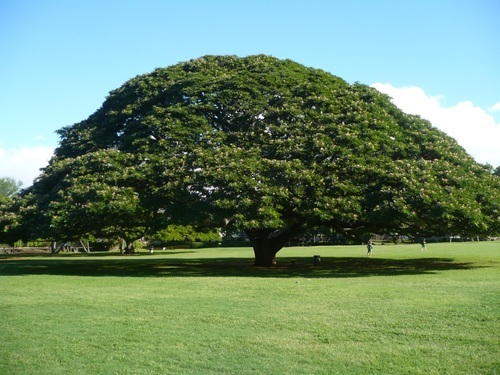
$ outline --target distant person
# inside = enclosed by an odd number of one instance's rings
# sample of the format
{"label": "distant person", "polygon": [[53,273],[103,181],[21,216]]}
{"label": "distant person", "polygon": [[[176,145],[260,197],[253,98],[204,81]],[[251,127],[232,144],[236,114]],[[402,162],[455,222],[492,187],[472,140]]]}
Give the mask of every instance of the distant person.
{"label": "distant person", "polygon": [[426,242],[424,238],[421,242],[421,251],[427,250],[426,249]]}
{"label": "distant person", "polygon": [[372,254],[373,244],[370,239],[367,244],[367,256],[371,257]]}

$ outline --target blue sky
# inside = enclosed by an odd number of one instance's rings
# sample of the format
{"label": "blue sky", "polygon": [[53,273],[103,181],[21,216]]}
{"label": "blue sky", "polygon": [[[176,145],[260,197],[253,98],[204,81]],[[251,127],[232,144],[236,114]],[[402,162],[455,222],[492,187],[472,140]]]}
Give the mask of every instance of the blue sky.
{"label": "blue sky", "polygon": [[85,119],[100,107],[108,93],[136,75],[208,54],[227,54],[243,56],[261,53],[294,60],[307,66],[323,69],[352,83],[356,81],[370,85],[390,94],[403,110],[421,115],[452,136],[480,162],[500,166],[500,100],[500,1],[496,0],[407,0],[347,0],[343,1],[329,0],[193,0],[189,1],[131,0],[0,0],[0,177],[14,177],[29,185],[59,142],[55,130]]}

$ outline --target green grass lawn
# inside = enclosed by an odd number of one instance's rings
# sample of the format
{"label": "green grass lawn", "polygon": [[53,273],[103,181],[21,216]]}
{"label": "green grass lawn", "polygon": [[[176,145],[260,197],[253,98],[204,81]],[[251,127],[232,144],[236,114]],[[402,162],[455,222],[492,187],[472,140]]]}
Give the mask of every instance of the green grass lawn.
{"label": "green grass lawn", "polygon": [[[253,251],[248,248],[228,248],[170,251],[124,256],[116,254],[0,255],[0,374],[362,374],[500,374],[500,242],[474,242],[464,243],[427,244],[427,251],[420,251],[420,245],[376,245],[372,257],[367,259],[365,246],[304,247],[285,248],[278,255],[278,266],[270,269],[252,267]],[[313,266],[313,255],[321,255],[321,264]]]}

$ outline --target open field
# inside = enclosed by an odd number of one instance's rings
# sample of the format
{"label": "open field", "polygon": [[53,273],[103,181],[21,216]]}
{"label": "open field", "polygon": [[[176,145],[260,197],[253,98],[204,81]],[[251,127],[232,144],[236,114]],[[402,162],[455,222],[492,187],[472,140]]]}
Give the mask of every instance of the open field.
{"label": "open field", "polygon": [[[252,267],[253,251],[248,248],[228,248],[170,251],[124,256],[118,254],[0,255],[0,374],[371,374],[500,374],[500,242],[470,242],[460,243],[428,244],[427,251],[420,251],[420,245],[376,245],[372,258],[367,258],[364,246],[300,247],[283,249],[278,255],[278,267],[269,269]],[[321,264],[314,266],[311,259],[321,254]]]}

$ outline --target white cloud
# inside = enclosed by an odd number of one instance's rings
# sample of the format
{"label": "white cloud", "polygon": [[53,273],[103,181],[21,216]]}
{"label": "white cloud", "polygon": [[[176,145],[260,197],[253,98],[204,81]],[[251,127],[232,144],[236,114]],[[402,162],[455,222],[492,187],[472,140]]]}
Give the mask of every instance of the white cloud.
{"label": "white cloud", "polygon": [[493,106],[492,105],[489,109],[490,112],[496,112],[500,111],[500,102],[495,103]]}
{"label": "white cloud", "polygon": [[31,185],[33,181],[40,173],[40,168],[47,166],[49,159],[53,156],[54,149],[50,147],[40,147],[28,147],[8,149],[0,149],[0,177],[9,177],[23,182],[23,187],[27,187]]}
{"label": "white cloud", "polygon": [[[488,163],[496,167],[500,165],[500,124],[496,123],[492,115],[468,101],[460,102],[452,106],[446,106],[442,104],[443,97],[429,96],[420,87],[407,87],[397,88],[389,84],[376,83],[371,86],[393,98],[394,104],[407,113],[419,115],[428,120],[436,127],[455,139],[462,147],[480,163]],[[496,103],[490,110],[500,110],[500,103]]]}

